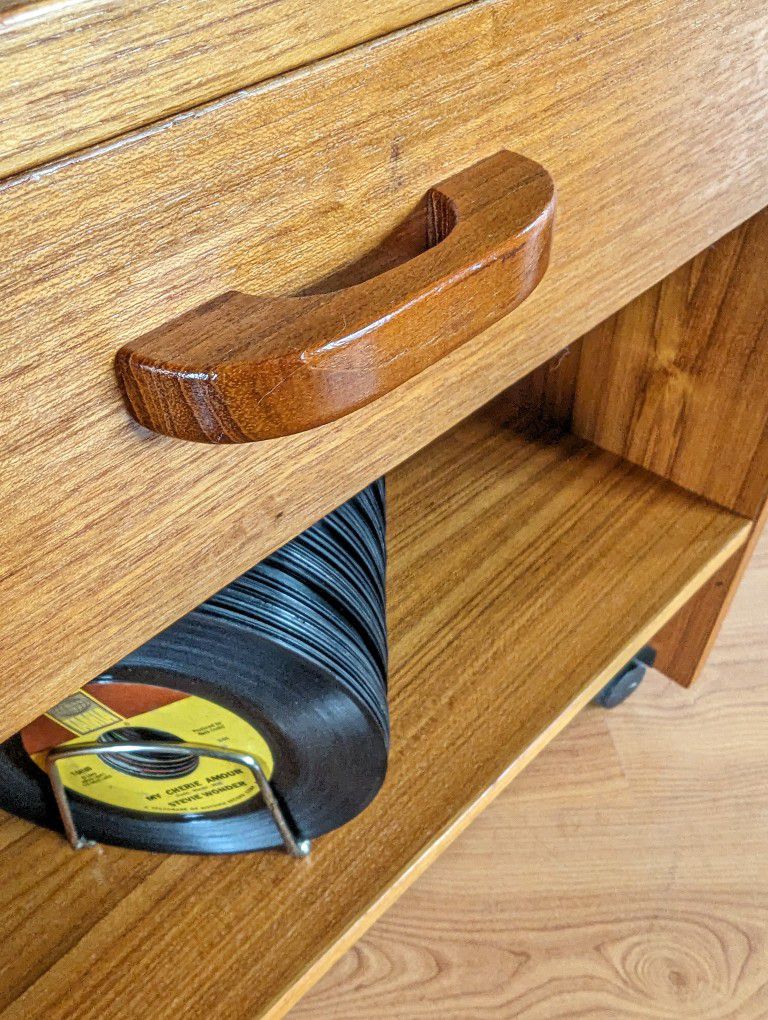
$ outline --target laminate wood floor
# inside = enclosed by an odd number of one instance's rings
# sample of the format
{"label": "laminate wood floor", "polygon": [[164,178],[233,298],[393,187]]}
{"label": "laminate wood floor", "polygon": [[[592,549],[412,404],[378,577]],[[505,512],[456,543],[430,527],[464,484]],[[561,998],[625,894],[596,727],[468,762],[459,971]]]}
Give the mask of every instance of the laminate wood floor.
{"label": "laminate wood floor", "polygon": [[632,1018],[764,1020],[768,1015],[768,534],[759,547],[703,675],[693,688],[685,691],[653,672],[629,701],[611,712],[593,708],[585,710],[293,1010],[291,1020],[362,1020],[380,1018]]}

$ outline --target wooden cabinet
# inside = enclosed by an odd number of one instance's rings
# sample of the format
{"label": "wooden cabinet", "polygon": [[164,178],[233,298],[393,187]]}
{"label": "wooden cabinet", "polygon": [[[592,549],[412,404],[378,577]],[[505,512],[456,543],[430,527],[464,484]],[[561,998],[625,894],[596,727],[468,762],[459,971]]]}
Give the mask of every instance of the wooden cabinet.
{"label": "wooden cabinet", "polygon": [[[3,652],[0,721],[5,736],[90,679],[378,476],[390,473],[392,497],[393,774],[373,807],[298,863],[281,857],[183,860],[109,849],[75,856],[56,836],[7,817],[0,826],[0,872],[5,898],[3,1015],[123,1017],[138,1009],[243,1017],[283,1011],[634,652],[657,632],[668,672],[687,683],[697,668],[764,508],[768,477],[766,290],[768,171],[764,4],[706,0],[572,3],[492,0],[477,3],[361,4],[342,18],[292,0],[250,6],[237,17],[210,3],[191,26],[188,6],[78,3],[8,5],[0,13],[0,66],[7,68],[9,125],[0,167],[0,227],[4,338],[0,372]],[[146,432],[127,413],[112,367],[118,349],[228,291],[281,297],[317,292],[407,261],[423,250],[423,197],[433,185],[504,149],[525,154],[553,174],[558,202],[550,266],[537,289],[510,314],[378,399],[318,429],[240,446],[209,446]]]}
{"label": "wooden cabinet", "polygon": [[[566,3],[549,6],[496,1],[459,9],[380,42],[361,45],[331,59],[0,184],[5,342],[1,399],[6,442],[0,483],[10,543],[3,595],[7,633],[0,713],[6,734],[151,636],[333,507],[433,439],[764,205],[768,155],[762,142],[767,88],[760,68],[762,5],[685,4],[595,5],[590,16]],[[229,289],[267,295],[302,291],[358,259],[400,225],[433,184],[502,148],[522,152],[548,168],[558,188],[559,208],[551,264],[538,290],[510,316],[393,393],[342,421],[296,437],[241,449],[206,449],[142,433],[125,412],[111,367],[120,346]]]}

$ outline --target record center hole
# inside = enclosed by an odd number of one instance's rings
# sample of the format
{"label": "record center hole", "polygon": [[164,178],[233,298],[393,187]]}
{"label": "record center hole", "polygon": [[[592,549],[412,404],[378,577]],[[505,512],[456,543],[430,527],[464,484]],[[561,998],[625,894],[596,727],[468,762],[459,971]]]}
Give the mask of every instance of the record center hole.
{"label": "record center hole", "polygon": [[[167,754],[150,750],[122,752],[114,751],[100,756],[103,761],[117,771],[129,776],[144,779],[167,780],[188,776],[197,768],[198,756],[180,748],[175,754]],[[98,738],[98,742],[103,744],[120,743],[127,744],[141,742],[175,743],[181,739],[168,732],[147,727],[120,727],[102,733]]]}

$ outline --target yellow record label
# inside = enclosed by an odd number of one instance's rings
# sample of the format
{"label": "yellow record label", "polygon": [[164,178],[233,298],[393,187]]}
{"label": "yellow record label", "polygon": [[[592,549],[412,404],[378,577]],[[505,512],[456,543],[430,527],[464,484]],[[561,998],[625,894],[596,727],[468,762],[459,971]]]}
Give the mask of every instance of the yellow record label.
{"label": "yellow record label", "polygon": [[23,729],[21,736],[26,750],[43,770],[51,748],[72,747],[85,743],[116,744],[107,756],[85,755],[61,760],[58,767],[67,790],[108,805],[137,812],[177,815],[197,814],[230,809],[248,801],[259,792],[257,781],[247,767],[208,757],[198,757],[180,748],[173,755],[150,751],[122,752],[120,743],[156,741],[166,744],[185,742],[253,754],[269,779],[275,766],[269,746],[257,729],[232,711],[204,698],[160,686],[95,680]]}

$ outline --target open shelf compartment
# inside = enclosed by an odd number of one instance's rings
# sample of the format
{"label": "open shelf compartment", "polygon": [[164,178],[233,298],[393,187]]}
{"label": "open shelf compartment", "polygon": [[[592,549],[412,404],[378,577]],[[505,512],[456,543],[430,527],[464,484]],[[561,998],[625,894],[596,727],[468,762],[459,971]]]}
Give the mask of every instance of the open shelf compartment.
{"label": "open shelf compartment", "polygon": [[479,812],[748,537],[749,522],[574,437],[503,422],[497,405],[469,419],[393,472],[389,479],[392,752],[389,775],[380,796],[362,816],[340,830],[316,841],[310,858],[300,862],[277,853],[229,858],[170,857],[106,848],[74,854],[58,836],[4,815],[0,826],[1,930],[7,962],[0,993],[5,1016],[118,1017],[129,1001],[133,1012],[153,1012],[158,1000],[188,1017],[282,1015]]}

